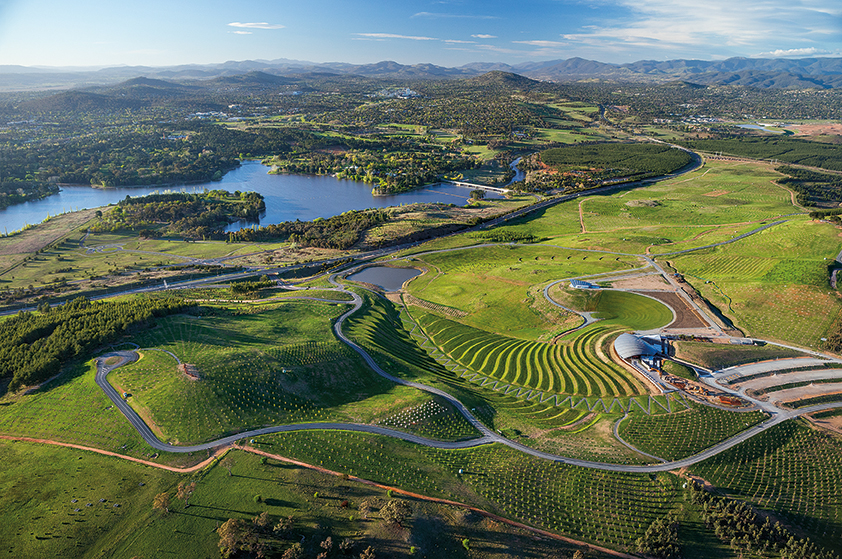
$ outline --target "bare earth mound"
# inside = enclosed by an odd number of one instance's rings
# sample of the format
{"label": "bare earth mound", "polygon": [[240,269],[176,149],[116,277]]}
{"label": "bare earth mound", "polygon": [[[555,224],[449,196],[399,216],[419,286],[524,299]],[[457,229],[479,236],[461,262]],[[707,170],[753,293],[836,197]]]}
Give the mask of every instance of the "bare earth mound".
{"label": "bare earth mound", "polygon": [[200,378],[196,365],[183,363],[177,366],[178,370],[187,376],[191,380],[200,380],[201,376]]}

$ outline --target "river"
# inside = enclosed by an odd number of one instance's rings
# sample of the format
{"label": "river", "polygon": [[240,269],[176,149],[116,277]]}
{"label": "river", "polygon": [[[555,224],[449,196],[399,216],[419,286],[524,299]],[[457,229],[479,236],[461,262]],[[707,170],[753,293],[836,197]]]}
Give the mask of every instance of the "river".
{"label": "river", "polygon": [[[221,181],[178,187],[146,187],[94,188],[86,186],[62,186],[61,192],[43,199],[14,205],[0,211],[0,226],[6,234],[30,224],[37,224],[48,217],[75,210],[98,207],[118,202],[128,196],[141,196],[156,192],[175,191],[196,192],[215,189],[255,191],[264,196],[267,211],[260,218],[260,224],[271,224],[297,220],[308,221],[319,217],[326,218],[351,210],[386,207],[419,202],[440,202],[464,205],[470,194],[470,188],[441,184],[431,185],[405,193],[388,196],[372,196],[371,185],[327,176],[293,175],[268,175],[269,168],[256,161],[245,161],[240,167],[227,173]],[[238,222],[229,227],[229,231],[251,226],[255,223]],[[500,198],[497,194],[486,192],[487,198]]]}

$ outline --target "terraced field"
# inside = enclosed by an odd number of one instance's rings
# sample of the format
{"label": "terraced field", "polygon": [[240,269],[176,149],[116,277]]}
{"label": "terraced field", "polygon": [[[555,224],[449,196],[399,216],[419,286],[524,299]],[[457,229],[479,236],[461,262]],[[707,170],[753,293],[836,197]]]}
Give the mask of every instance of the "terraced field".
{"label": "terraced field", "polygon": [[550,393],[596,396],[626,396],[646,393],[646,388],[631,375],[597,354],[603,343],[615,331],[598,325],[592,326],[582,331],[568,344],[549,344],[511,338],[484,331],[427,313],[420,313],[416,318],[431,340],[446,354],[463,367],[499,381]]}

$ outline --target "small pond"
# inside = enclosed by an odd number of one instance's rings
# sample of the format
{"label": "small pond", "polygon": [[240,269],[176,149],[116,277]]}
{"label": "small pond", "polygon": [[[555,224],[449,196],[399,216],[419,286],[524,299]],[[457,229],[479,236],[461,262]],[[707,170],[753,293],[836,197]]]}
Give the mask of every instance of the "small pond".
{"label": "small pond", "polygon": [[368,283],[376,285],[388,291],[396,291],[400,290],[404,282],[420,275],[423,271],[413,268],[398,268],[382,266],[372,266],[348,276],[348,280]]}

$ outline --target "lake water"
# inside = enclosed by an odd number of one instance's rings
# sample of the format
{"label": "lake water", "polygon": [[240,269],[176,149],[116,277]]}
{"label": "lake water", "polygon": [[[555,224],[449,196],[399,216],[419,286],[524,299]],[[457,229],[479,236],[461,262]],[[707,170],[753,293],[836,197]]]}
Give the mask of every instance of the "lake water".
{"label": "lake water", "polygon": [[[246,161],[238,168],[227,173],[221,181],[180,187],[134,187],[99,189],[83,186],[64,186],[60,193],[40,200],[14,205],[0,211],[0,225],[6,233],[18,230],[29,224],[37,224],[50,216],[80,209],[98,207],[118,202],[128,196],[141,196],[156,192],[175,191],[200,192],[206,189],[224,189],[230,191],[256,191],[265,197],[266,211],[260,218],[260,224],[271,224],[295,220],[308,221],[319,217],[326,218],[351,210],[386,207],[419,202],[441,202],[465,205],[470,194],[470,188],[448,185],[435,185],[392,196],[372,196],[371,185],[325,176],[293,175],[269,175],[269,168],[256,161]],[[256,225],[255,223],[238,222],[228,227],[229,231]],[[486,192],[486,198],[500,198],[497,194]]]}
{"label": "lake water", "polygon": [[741,128],[755,130],[759,130],[771,133],[782,134],[783,132],[779,130],[770,130],[769,127],[764,126],[755,124],[741,124],[736,126]]}
{"label": "lake water", "polygon": [[371,266],[349,276],[348,280],[368,283],[380,286],[387,291],[396,291],[400,290],[404,282],[421,274],[420,270],[413,268],[397,268],[382,266]]}

